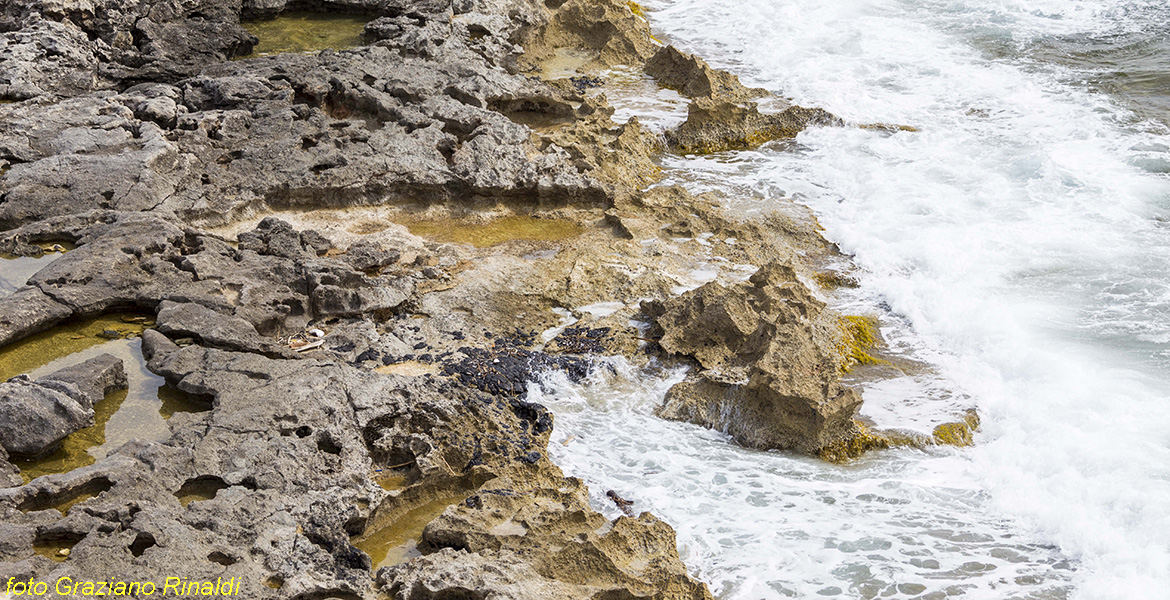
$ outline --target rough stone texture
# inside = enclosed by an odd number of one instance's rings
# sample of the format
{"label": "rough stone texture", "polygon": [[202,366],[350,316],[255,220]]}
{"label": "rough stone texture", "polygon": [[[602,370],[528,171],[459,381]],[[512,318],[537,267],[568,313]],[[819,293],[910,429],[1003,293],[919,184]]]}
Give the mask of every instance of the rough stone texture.
{"label": "rough stone texture", "polygon": [[[423,532],[421,547],[459,549],[440,557],[446,564],[407,564],[378,573],[380,578],[401,582],[399,598],[414,600],[446,597],[460,590],[473,590],[489,598],[494,593],[507,597],[535,598],[554,591],[557,598],[597,598],[631,592],[634,597],[711,598],[705,587],[689,578],[678,560],[673,530],[647,512],[635,518],[621,516],[611,523],[588,507],[588,492],[580,480],[570,479],[555,488],[539,488],[523,494],[515,493],[506,481],[496,480],[431,522]],[[521,579],[522,587],[501,578],[485,578],[481,573],[518,567],[527,564],[535,574]],[[475,553],[483,557],[471,580],[460,571]],[[579,564],[599,565],[582,578]],[[574,541],[568,544],[559,543],[568,534]],[[485,587],[468,589],[468,583]],[[565,581],[574,585],[555,585]]]}
{"label": "rough stone texture", "polygon": [[249,52],[256,40],[239,25],[239,0],[224,2],[212,0],[98,0],[87,2],[60,2],[49,0],[12,0],[0,11],[0,75],[0,98],[23,99],[45,94],[72,95],[112,87],[124,80],[173,80],[190,75],[206,65]]}
{"label": "rough stone texture", "polygon": [[[158,324],[142,334],[148,368],[185,392],[210,401],[212,410],[171,416],[169,440],[129,443],[95,464],[0,491],[0,580],[68,574],[105,579],[242,578],[247,598],[709,598],[706,587],[686,576],[669,526],[649,515],[608,521],[590,507],[583,484],[563,477],[544,452],[554,420],[543,407],[524,401],[524,388],[543,370],[560,369],[579,379],[606,353],[643,361],[673,353],[703,368],[671,393],[673,403],[701,416],[714,410],[698,386],[720,385],[727,407],[776,428],[776,406],[792,411],[783,442],[811,451],[836,435],[837,414],[851,413],[856,397],[838,387],[821,308],[799,284],[800,257],[831,253],[809,210],[789,204],[753,223],[733,218],[711,197],[696,197],[678,188],[652,188],[663,142],[633,119],[618,125],[604,100],[584,93],[594,79],[544,81],[534,74],[569,51],[588,54],[585,70],[642,64],[701,103],[738,102],[756,93],[697,59],[655,44],[645,21],[620,0],[349,0],[297,3],[280,0],[155,0],[72,2],[17,0],[0,9],[0,97],[25,101],[0,105],[0,250],[34,254],[37,242],[76,244],[0,304],[0,345],[68,320],[128,309],[154,313]],[[252,45],[238,19],[322,6],[371,16],[363,48],[226,61]],[[580,232],[564,239],[516,237],[485,248],[413,235],[404,224],[425,221],[491,227],[496,219],[517,216],[572,223]],[[435,500],[458,500],[418,534],[422,556],[374,575],[367,555],[353,546]],[[768,119],[738,106],[715,138],[724,141]],[[647,318],[638,301],[654,298],[663,344],[649,344],[631,320]],[[741,334],[719,337],[723,353],[703,351],[719,314],[743,326]],[[292,354],[286,340],[310,327],[324,331],[319,348]],[[64,563],[34,553],[33,545],[72,548]],[[794,268],[768,267],[755,283],[742,283],[758,266],[778,261]],[[700,287],[693,274],[714,267],[718,283]],[[0,482],[19,483],[0,455]],[[714,128],[695,119],[683,133]],[[747,383],[728,383],[726,373],[741,374]]]}
{"label": "rough stone texture", "polygon": [[75,386],[81,394],[76,398],[83,408],[90,409],[112,391],[127,388],[127,377],[122,360],[108,354],[104,354],[69,367],[66,367],[39,379],[38,383],[56,382]]}
{"label": "rough stone texture", "polygon": [[[566,163],[562,150],[555,146],[538,150],[530,145],[528,129],[505,116],[530,106],[570,107],[555,91],[495,69],[475,52],[447,50],[448,62],[402,57],[389,47],[374,46],[339,54],[287,55],[216,65],[174,87],[80,96],[54,105],[39,99],[0,108],[0,158],[12,165],[0,184],[0,228],[90,209],[167,210],[197,222],[219,223],[272,206],[344,206],[399,201],[445,201],[454,197],[505,198],[532,204],[606,203],[605,186]],[[176,101],[173,124],[169,102]]]}
{"label": "rough stone texture", "polygon": [[768,91],[760,88],[747,88],[740,83],[738,77],[725,71],[713,69],[699,57],[682,52],[671,45],[660,49],[646,61],[645,72],[655,78],[659,84],[677,91],[682,95],[692,98],[716,98],[732,102],[743,101],[768,95]]}
{"label": "rough stone texture", "polygon": [[0,440],[9,454],[24,457],[36,457],[52,449],[70,433],[93,424],[93,411],[84,407],[79,401],[80,394],[76,389],[63,385],[59,386],[45,385],[22,378],[15,378],[0,384]]}
{"label": "rough stone texture", "polygon": [[[180,565],[189,579],[243,578],[247,597],[375,596],[369,558],[351,545],[349,540],[440,494],[499,494],[504,481],[518,481],[517,492],[531,486],[576,487],[576,508],[556,509],[544,503],[547,519],[577,524],[583,516],[590,531],[608,523],[587,507],[580,483],[563,479],[543,453],[552,424],[543,408],[485,395],[437,377],[391,377],[328,362],[275,360],[252,354],[176,346],[159,333],[148,329],[143,338],[150,367],[188,392],[214,395],[215,410],[172,422],[173,438],[165,443],[131,443],[94,465],[65,474],[39,478],[28,486],[0,491],[0,520],[11,528],[0,576],[54,578],[63,573],[101,573],[113,580],[161,579]],[[662,590],[662,597],[710,598],[703,586],[688,579],[676,555],[670,529],[651,517],[613,524],[614,533],[596,536],[589,546],[613,548],[607,551],[632,565],[649,562],[639,572],[603,587],[628,597],[637,590]],[[65,540],[73,548],[64,566],[32,553],[32,543]],[[409,483],[389,493],[372,482],[373,469],[397,467]],[[544,575],[568,589],[577,571],[564,568]],[[450,552],[450,543],[434,538],[423,549],[424,553]],[[54,508],[82,494],[95,496],[62,513]],[[478,553],[490,570],[497,557],[485,549]],[[638,539],[648,554],[622,545]],[[687,596],[672,593],[677,587],[692,590]]]}
{"label": "rough stone texture", "polygon": [[824,306],[796,278],[791,266],[772,262],[737,289],[727,290],[715,282],[649,309],[660,332],[659,343],[666,352],[694,359],[702,369],[671,389],[658,414],[666,418],[687,421],[726,431],[742,444],[760,449],[794,449],[814,453],[830,445],[859,435],[853,417],[862,400],[856,392],[837,383],[841,355],[836,349],[838,332],[823,320]]}
{"label": "rough stone texture", "polygon": [[[3,445],[0,445],[0,488],[12,487],[22,483],[22,479],[19,474],[20,472],[16,466],[9,462],[9,455]],[[3,525],[0,523],[0,537],[3,537]],[[0,559],[3,558],[4,553],[3,549],[0,549]]]}
{"label": "rough stone texture", "polygon": [[101,355],[75,365],[66,367],[33,382],[23,375],[0,384],[0,443],[7,452],[0,463],[0,476],[6,472],[7,454],[27,458],[39,456],[53,450],[68,434],[94,424],[93,405],[104,398],[107,393],[128,387],[122,360],[109,355]]}
{"label": "rough stone texture", "polygon": [[93,424],[94,412],[82,403],[86,398],[76,386],[52,382],[33,382],[22,376],[0,384],[0,444],[12,455],[23,457],[36,457],[51,450],[70,433]]}
{"label": "rough stone texture", "polygon": [[56,301],[36,288],[24,288],[0,299],[0,345],[5,345],[47,329],[71,315],[73,311],[68,307]]}
{"label": "rough stone texture", "polygon": [[587,50],[594,54],[593,66],[600,67],[622,64],[640,64],[655,54],[659,46],[651,37],[647,22],[641,17],[634,14],[628,2],[617,0],[569,0],[565,2],[554,0],[555,11],[542,23],[537,23],[528,31],[523,43],[525,52],[520,64],[530,68],[554,56],[557,49]]}
{"label": "rough stone texture", "polygon": [[177,303],[168,300],[161,303],[157,317],[158,331],[176,338],[191,337],[208,347],[232,350],[252,350],[276,356],[293,354],[285,347],[280,347],[271,340],[262,338],[251,323],[239,317],[224,314],[192,302]]}
{"label": "rough stone texture", "polygon": [[822,109],[810,109],[794,106],[775,114],[760,113],[756,104],[750,102],[741,104],[729,100],[702,98],[690,103],[687,121],[675,129],[667,132],[667,141],[674,150],[685,153],[706,153],[753,148],[765,142],[778,139],[795,137],[799,132],[811,126],[841,125],[843,121]]}

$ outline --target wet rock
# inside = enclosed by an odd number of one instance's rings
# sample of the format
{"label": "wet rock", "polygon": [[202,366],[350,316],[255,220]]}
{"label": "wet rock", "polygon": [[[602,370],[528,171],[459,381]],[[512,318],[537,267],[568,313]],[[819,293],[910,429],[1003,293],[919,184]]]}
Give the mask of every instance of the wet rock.
{"label": "wet rock", "polygon": [[516,396],[526,392],[528,383],[535,380],[540,373],[555,370],[564,371],[572,381],[579,381],[585,378],[594,365],[593,361],[587,358],[549,354],[528,348],[532,341],[509,336],[496,339],[490,348],[461,347],[458,356],[445,362],[442,368],[442,374],[453,376],[465,384],[495,395]]}
{"label": "wet rock", "polygon": [[39,379],[38,383],[56,382],[75,386],[81,394],[76,399],[86,409],[90,409],[112,391],[127,388],[128,382],[123,361],[109,354],[104,354],[72,366],[66,367]]}
{"label": "wet rock", "polygon": [[684,153],[711,153],[729,150],[753,148],[763,143],[777,139],[794,137],[801,131],[811,126],[841,125],[843,121],[822,109],[808,109],[795,105],[775,114],[761,113],[755,103],[739,103],[727,100],[703,98],[693,101],[689,107],[687,120],[677,128],[667,132],[667,143],[676,151]]}
{"label": "wet rock", "polygon": [[729,432],[740,444],[763,449],[793,449],[814,454],[826,446],[856,437],[860,433],[852,417],[862,401],[858,393],[839,384],[837,376],[842,359],[837,346],[839,335],[824,307],[797,278],[791,265],[772,263],[761,268],[748,282],[727,288],[712,282],[670,301],[648,308],[659,330],[659,344],[669,354],[686,356],[696,361],[700,369],[672,388],[658,414],[666,418],[686,421]]}
{"label": "wet rock", "polygon": [[961,420],[951,423],[940,424],[932,431],[932,439],[934,443],[938,444],[962,447],[974,445],[974,433],[979,430],[980,422],[978,414],[974,409],[968,409]]}

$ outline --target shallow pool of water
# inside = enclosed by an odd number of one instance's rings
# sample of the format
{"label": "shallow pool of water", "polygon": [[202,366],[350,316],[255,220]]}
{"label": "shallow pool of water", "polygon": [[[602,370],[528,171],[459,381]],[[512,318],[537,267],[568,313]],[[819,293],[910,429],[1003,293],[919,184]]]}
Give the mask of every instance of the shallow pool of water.
{"label": "shallow pool of water", "polygon": [[269,55],[281,53],[311,53],[328,49],[339,50],[363,45],[362,32],[370,18],[356,15],[305,12],[288,12],[271,19],[241,23],[249,32],[258,38],[259,42],[248,57]]}
{"label": "shallow pool of water", "polygon": [[[34,379],[103,354],[109,354],[122,359],[129,384],[128,389],[113,392],[94,405],[96,424],[68,435],[54,452],[36,459],[15,461],[25,482],[46,474],[61,473],[92,464],[132,439],[160,441],[170,436],[166,421],[177,412],[197,412],[209,409],[209,405],[191,397],[166,383],[165,379],[147,370],[141,351],[141,338],[114,340],[100,340],[94,345],[91,338],[76,340],[66,338],[69,342],[90,344],[86,348],[57,352],[58,356],[46,362],[43,355],[28,357],[24,353],[40,345],[15,344],[0,351],[0,362],[7,374],[15,368],[21,373],[27,373]],[[46,340],[61,333],[50,331]],[[35,368],[22,368],[32,364]]]}

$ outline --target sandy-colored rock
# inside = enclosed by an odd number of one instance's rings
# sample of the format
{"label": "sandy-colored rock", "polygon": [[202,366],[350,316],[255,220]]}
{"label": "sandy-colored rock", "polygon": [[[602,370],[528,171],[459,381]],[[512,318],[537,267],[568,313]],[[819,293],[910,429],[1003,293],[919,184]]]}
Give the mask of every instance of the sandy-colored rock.
{"label": "sandy-colored rock", "polygon": [[740,149],[750,149],[772,140],[795,137],[798,133],[811,126],[841,125],[841,120],[822,109],[810,109],[794,106],[773,114],[761,113],[756,104],[751,102],[739,103],[730,100],[702,98],[690,103],[687,120],[677,128],[667,133],[667,141],[674,150],[681,153],[709,153]]}
{"label": "sandy-colored rock", "polygon": [[658,414],[666,418],[687,421],[725,431],[746,446],[764,449],[793,449],[814,454],[830,444],[855,437],[859,432],[852,419],[861,402],[860,395],[838,383],[837,374],[842,358],[836,349],[838,332],[825,317],[831,318],[823,305],[798,281],[791,266],[774,262],[761,268],[747,283],[725,288],[715,282],[648,309],[658,327],[659,343],[668,354],[692,358],[701,368],[671,390]]}

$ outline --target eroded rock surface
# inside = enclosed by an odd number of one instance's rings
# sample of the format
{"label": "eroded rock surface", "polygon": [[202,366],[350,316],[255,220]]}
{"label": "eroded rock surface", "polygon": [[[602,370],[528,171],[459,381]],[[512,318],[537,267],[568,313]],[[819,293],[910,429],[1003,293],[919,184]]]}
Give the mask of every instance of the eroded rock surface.
{"label": "eroded rock surface", "polygon": [[728,432],[740,443],[760,449],[795,449],[814,454],[832,444],[857,436],[853,417],[862,400],[856,392],[837,383],[842,358],[837,349],[839,331],[829,321],[824,306],[797,279],[791,266],[770,262],[737,289],[727,290],[713,282],[650,309],[661,336],[658,343],[669,353],[693,358],[702,368],[672,388],[658,414],[668,418],[688,421]]}
{"label": "eroded rock surface", "polygon": [[[642,69],[692,99],[691,117],[664,141],[707,150],[750,144],[833,119],[815,110],[763,116],[749,100],[765,95],[694,57],[654,42],[644,17],[619,0],[532,3],[512,0],[339,0],[326,6],[369,16],[361,48],[241,59],[256,42],[239,22],[321,5],[280,0],[87,2],[19,0],[0,8],[0,98],[20,102],[0,104],[0,251],[35,256],[40,244],[67,243],[69,250],[0,302],[0,345],[8,345],[63,322],[129,309],[156,315],[142,339],[148,368],[182,391],[210,402],[211,411],[173,414],[165,441],[126,443],[95,464],[24,484],[6,457],[47,447],[6,447],[0,464],[0,580],[71,576],[135,580],[240,578],[243,596],[289,598],[711,598],[705,586],[686,575],[670,526],[647,513],[610,521],[592,507],[584,484],[561,473],[545,454],[553,415],[524,399],[528,385],[550,369],[580,381],[608,355],[689,362],[695,371],[673,390],[662,415],[735,430],[745,444],[816,452],[860,437],[851,420],[858,396],[838,384],[834,319],[800,282],[804,257],[832,253],[808,210],[792,204],[754,222],[734,218],[712,198],[654,184],[664,139],[635,120],[615,124],[613,107],[588,90],[602,84],[601,70],[620,64]],[[64,415],[50,445],[93,416],[88,406],[118,378],[95,363],[90,377],[2,383]],[[418,529],[402,563],[376,569],[371,555],[386,528]],[[435,234],[488,229],[490,244]],[[546,223],[559,225],[565,235],[525,235]],[[0,426],[20,427],[20,418],[0,415]],[[718,411],[742,416],[731,426]]]}

